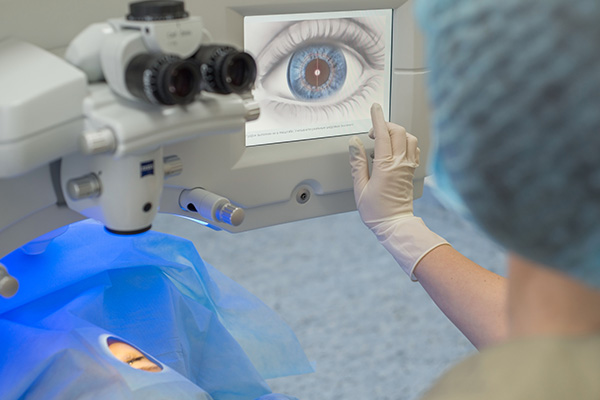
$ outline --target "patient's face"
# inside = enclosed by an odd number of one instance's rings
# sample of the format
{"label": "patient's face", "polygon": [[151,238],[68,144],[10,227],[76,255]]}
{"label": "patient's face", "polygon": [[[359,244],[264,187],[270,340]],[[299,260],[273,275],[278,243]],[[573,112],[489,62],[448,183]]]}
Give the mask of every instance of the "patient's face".
{"label": "patient's face", "polygon": [[129,365],[133,368],[151,372],[158,372],[162,370],[161,367],[150,360],[142,353],[137,349],[126,343],[111,338],[107,340],[109,349],[114,356],[121,361]]}

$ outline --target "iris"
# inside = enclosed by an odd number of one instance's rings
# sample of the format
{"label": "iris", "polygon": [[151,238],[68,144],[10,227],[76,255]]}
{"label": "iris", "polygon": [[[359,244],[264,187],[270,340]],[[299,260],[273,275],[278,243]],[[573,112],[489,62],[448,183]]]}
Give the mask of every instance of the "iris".
{"label": "iris", "polygon": [[323,99],[331,96],[337,92],[343,87],[347,73],[346,59],[341,49],[332,45],[323,44],[321,45],[311,45],[303,48],[295,52],[291,57],[288,66],[287,76],[289,87],[292,93],[297,99],[304,100],[314,100]]}

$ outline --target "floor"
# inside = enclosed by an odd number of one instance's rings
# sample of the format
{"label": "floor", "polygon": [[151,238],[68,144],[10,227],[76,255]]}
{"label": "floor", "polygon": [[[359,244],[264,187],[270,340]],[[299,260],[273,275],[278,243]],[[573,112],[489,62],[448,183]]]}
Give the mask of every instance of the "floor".
{"label": "floor", "polygon": [[[160,215],[154,225],[154,229],[185,237],[193,241],[203,259],[245,287],[276,311],[293,329],[311,361],[316,363],[316,373],[269,380],[273,391],[293,395],[301,400],[328,399],[345,399],[410,400],[418,398],[445,369],[476,350],[436,307],[418,283],[412,283],[367,228],[362,223],[356,211],[271,227],[238,234],[213,231],[188,221],[170,216]],[[430,228],[447,239],[454,247],[479,264],[500,274],[505,275],[505,255],[498,246],[487,239],[478,229],[441,205],[436,198],[431,184],[427,184],[422,198],[415,202],[415,214],[423,218]]]}

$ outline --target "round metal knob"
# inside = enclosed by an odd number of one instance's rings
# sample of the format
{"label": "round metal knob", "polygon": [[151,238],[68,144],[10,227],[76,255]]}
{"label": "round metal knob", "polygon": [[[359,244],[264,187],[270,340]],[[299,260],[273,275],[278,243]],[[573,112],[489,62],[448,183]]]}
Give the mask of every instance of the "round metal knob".
{"label": "round metal knob", "polygon": [[174,155],[172,156],[164,157],[163,161],[164,169],[164,177],[166,178],[174,176],[181,174],[183,167],[183,163],[180,157]]}
{"label": "round metal knob", "polygon": [[258,102],[253,100],[254,99],[244,100],[244,105],[246,109],[246,114],[245,118],[247,122],[253,121],[258,119],[260,115],[260,109],[259,104]]}
{"label": "round metal knob", "polygon": [[12,276],[8,272],[5,267],[0,264],[0,296],[7,298],[14,296],[18,290],[19,284],[17,280]]}
{"label": "round metal knob", "polygon": [[94,174],[90,174],[79,178],[71,179],[67,184],[67,191],[71,199],[76,200],[87,198],[96,197],[100,195],[102,190],[101,183],[98,177]]}
{"label": "round metal knob", "polygon": [[117,143],[114,133],[109,129],[101,129],[103,130],[83,133],[80,139],[80,147],[83,154],[90,155],[116,151]]}
{"label": "round metal knob", "polygon": [[244,210],[229,203],[228,203],[223,206],[217,212],[217,219],[222,222],[235,226],[239,226],[243,222],[245,215]]}

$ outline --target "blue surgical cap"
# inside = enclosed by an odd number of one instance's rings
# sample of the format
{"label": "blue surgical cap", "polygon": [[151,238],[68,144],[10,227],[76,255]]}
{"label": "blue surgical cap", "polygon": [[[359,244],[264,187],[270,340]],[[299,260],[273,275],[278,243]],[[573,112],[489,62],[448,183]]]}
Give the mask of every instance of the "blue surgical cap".
{"label": "blue surgical cap", "polygon": [[594,287],[600,288],[600,2],[595,0],[422,0],[417,3],[417,15],[425,35],[427,57],[430,70],[429,85],[437,150],[435,164],[448,176],[448,187],[458,193],[479,225],[508,249],[532,260],[557,269]]}
{"label": "blue surgical cap", "polygon": [[[1,260],[20,282],[20,290],[14,297],[0,302],[0,399],[55,399],[78,398],[103,399],[178,399],[251,400],[272,393],[263,379],[313,371],[292,331],[273,311],[240,286],[202,261],[191,242],[169,235],[153,232],[126,237],[109,234],[98,224],[86,221],[70,226],[67,232],[53,240],[43,254],[30,255],[18,250]],[[137,348],[160,365],[164,369],[158,373],[136,370],[114,358],[107,350],[107,337],[113,337]]]}

